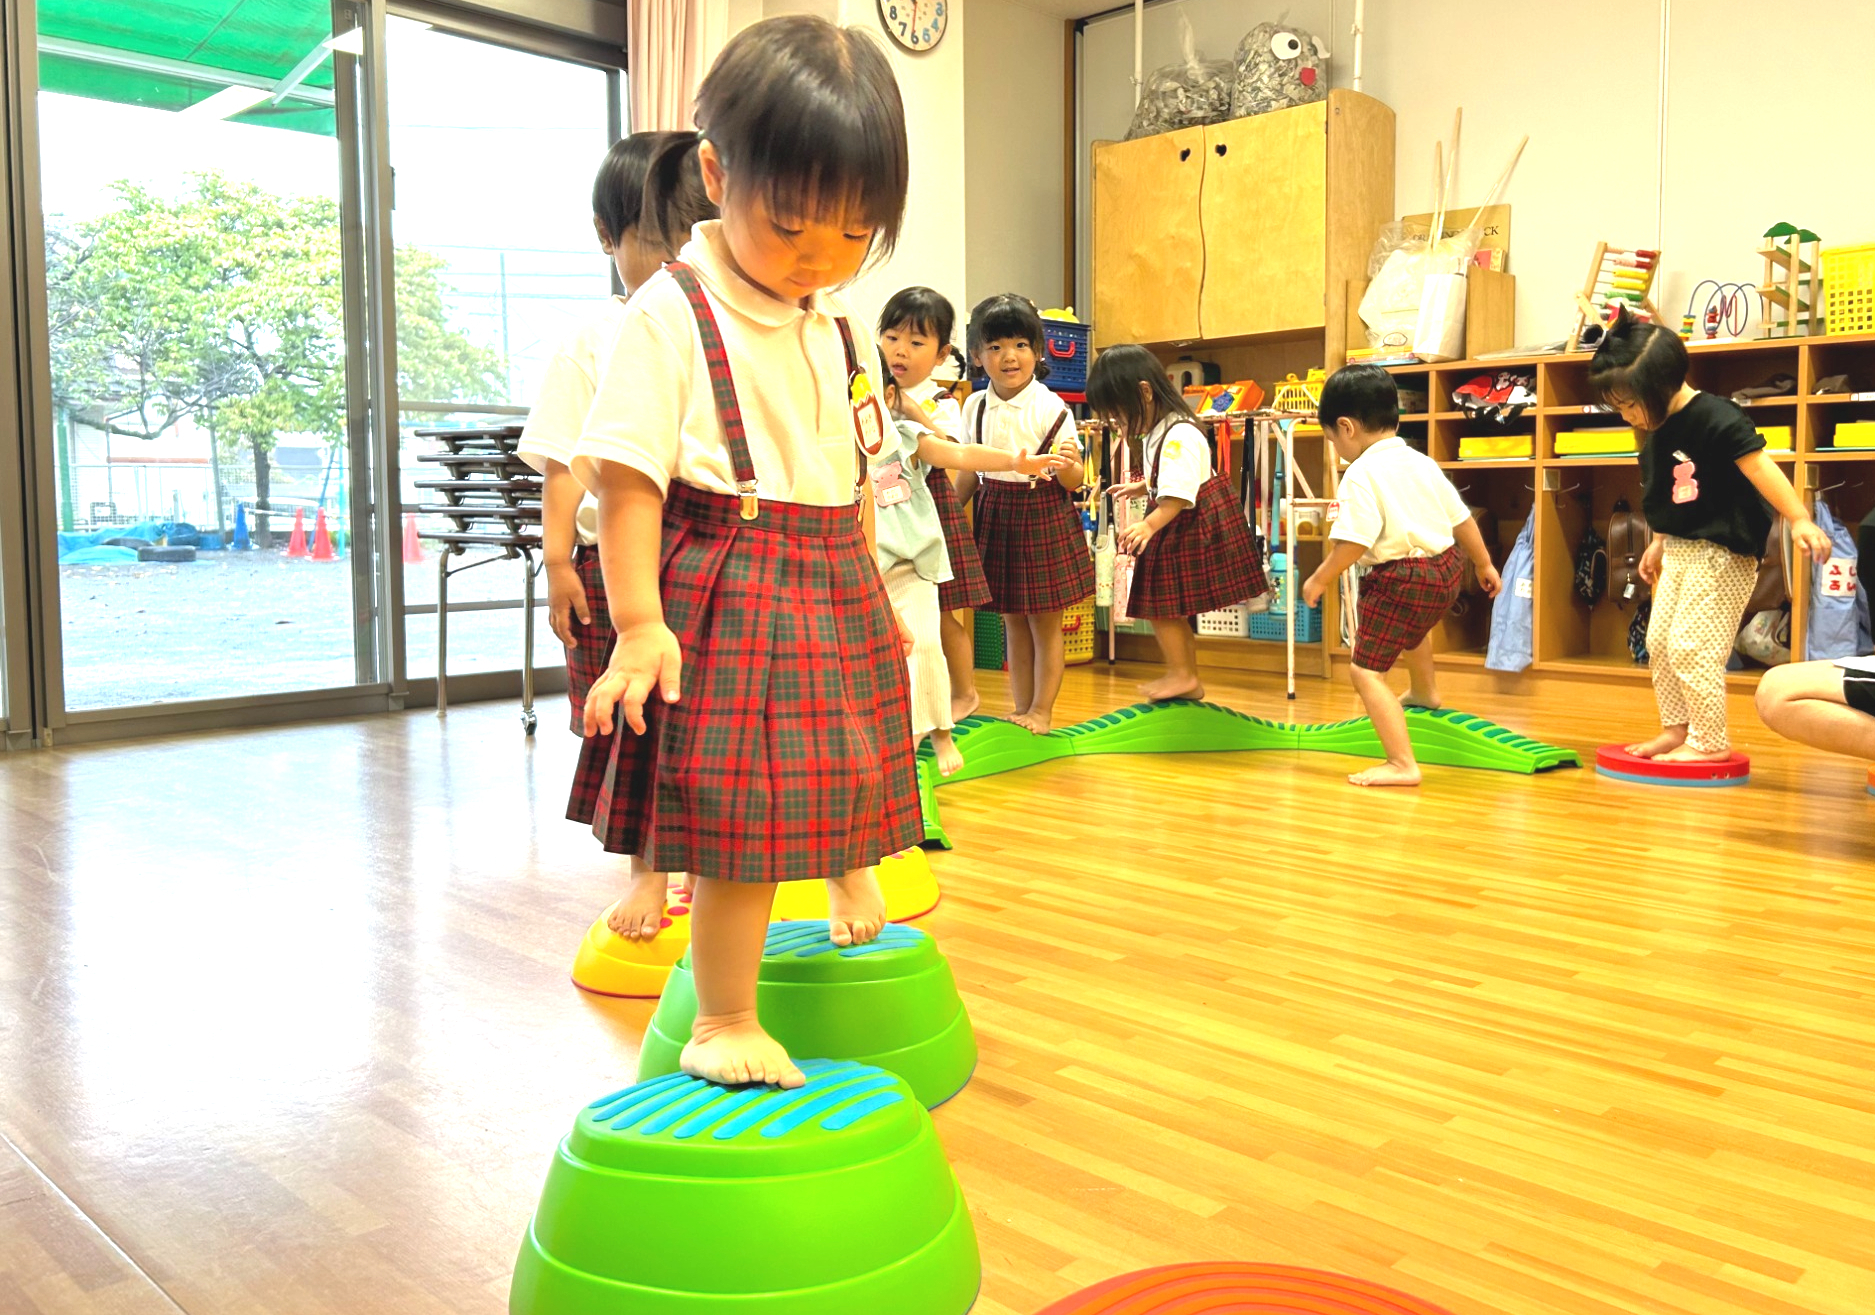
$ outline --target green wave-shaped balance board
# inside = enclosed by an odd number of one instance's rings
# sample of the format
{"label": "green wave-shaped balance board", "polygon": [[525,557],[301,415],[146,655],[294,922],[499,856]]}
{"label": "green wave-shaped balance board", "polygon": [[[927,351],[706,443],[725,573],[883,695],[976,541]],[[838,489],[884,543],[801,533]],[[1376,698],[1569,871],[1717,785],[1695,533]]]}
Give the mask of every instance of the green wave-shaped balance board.
{"label": "green wave-shaped balance board", "polygon": [[[955,728],[955,737],[966,761],[962,769],[948,778],[938,776],[934,753],[928,744],[920,746],[918,760],[927,836],[950,848],[937,815],[935,787],[974,780],[1066,757],[1111,754],[1288,750],[1379,757],[1385,756],[1369,718],[1310,725],[1272,722],[1208,702],[1140,703],[1040,737],[1010,722],[982,717],[967,718]],[[1536,741],[1485,719],[1451,709],[1407,709],[1407,725],[1417,758],[1427,764],[1527,774],[1582,765],[1576,751]]]}

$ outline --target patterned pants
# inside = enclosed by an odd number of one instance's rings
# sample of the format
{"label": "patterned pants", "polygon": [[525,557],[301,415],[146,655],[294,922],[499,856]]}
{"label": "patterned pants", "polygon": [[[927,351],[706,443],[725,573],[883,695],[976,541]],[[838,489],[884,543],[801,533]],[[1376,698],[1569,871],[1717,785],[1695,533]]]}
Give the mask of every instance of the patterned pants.
{"label": "patterned pants", "polygon": [[1704,753],[1729,750],[1726,709],[1726,667],[1758,574],[1759,560],[1734,553],[1713,542],[1667,537],[1660,580],[1655,587],[1648,637],[1653,682],[1663,727],[1688,726],[1688,747]]}

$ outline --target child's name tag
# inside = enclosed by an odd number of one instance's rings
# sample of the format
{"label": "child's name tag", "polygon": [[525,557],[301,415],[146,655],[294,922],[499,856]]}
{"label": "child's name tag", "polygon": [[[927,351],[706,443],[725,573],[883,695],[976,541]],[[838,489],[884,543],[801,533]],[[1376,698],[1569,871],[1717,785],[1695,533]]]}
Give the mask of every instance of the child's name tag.
{"label": "child's name tag", "polygon": [[873,390],[870,379],[863,370],[855,370],[849,380],[849,399],[853,417],[855,434],[861,450],[868,456],[876,456],[883,448],[885,428],[885,417],[879,398]]}
{"label": "child's name tag", "polygon": [[1676,451],[1674,455],[1678,463],[1673,468],[1674,485],[1672,492],[1672,501],[1676,504],[1686,504],[1697,500],[1699,496],[1699,487],[1696,477],[1696,466],[1685,453]]}
{"label": "child's name tag", "polygon": [[1517,598],[1525,600],[1534,599],[1534,583],[1531,577],[1519,577],[1515,582],[1515,594]]}
{"label": "child's name tag", "polygon": [[1857,593],[1858,561],[1840,558],[1831,558],[1823,568],[1822,590],[1823,596],[1835,598],[1852,597]]}
{"label": "child's name tag", "polygon": [[903,474],[902,461],[893,461],[879,468],[872,476],[876,507],[883,509],[904,503],[911,497],[911,489]]}

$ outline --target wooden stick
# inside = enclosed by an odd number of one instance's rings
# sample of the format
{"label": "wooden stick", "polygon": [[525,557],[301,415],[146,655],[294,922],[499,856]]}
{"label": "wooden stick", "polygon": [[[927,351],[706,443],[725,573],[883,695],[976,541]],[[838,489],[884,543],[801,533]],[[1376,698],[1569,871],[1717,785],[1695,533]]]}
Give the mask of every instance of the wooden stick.
{"label": "wooden stick", "polygon": [[1503,172],[1493,186],[1479,210],[1479,217],[1474,223],[1481,223],[1483,211],[1495,203],[1511,178],[1529,141],[1527,134],[1518,144]]}

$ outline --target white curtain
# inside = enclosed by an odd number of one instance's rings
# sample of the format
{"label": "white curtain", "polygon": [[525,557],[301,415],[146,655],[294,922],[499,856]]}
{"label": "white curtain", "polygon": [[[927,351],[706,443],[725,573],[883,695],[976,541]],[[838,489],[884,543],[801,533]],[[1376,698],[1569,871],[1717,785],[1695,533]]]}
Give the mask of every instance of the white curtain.
{"label": "white curtain", "polygon": [[628,0],[628,42],[631,131],[684,130],[694,127],[692,112],[697,87],[728,38],[730,0]]}

